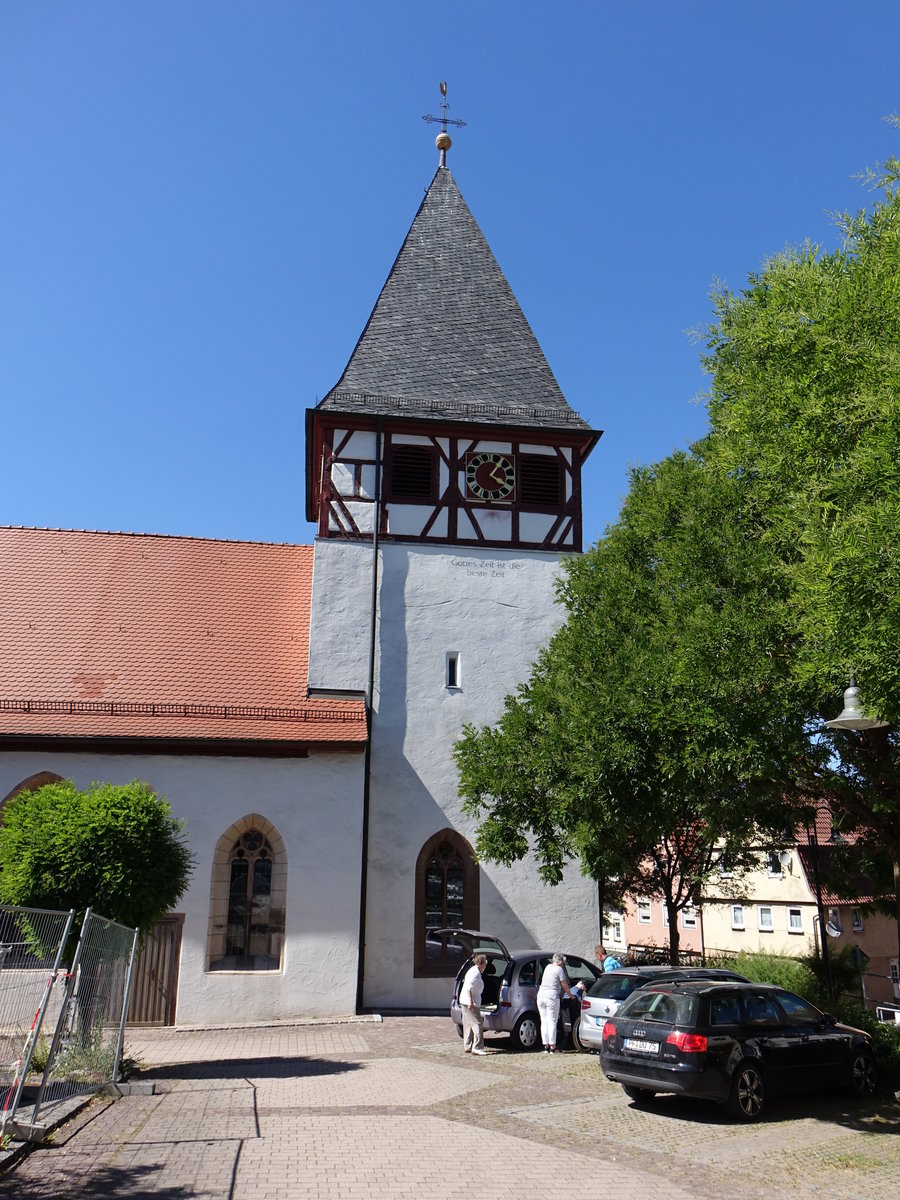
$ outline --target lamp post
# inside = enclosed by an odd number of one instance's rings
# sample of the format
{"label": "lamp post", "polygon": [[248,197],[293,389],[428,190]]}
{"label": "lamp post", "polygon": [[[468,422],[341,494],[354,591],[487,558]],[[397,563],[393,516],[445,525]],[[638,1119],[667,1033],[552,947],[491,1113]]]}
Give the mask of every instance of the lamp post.
{"label": "lamp post", "polygon": [[[819,806],[814,810],[811,823],[806,819],[807,840],[812,849],[813,880],[816,904],[819,937],[814,939],[817,951],[820,955],[825,976],[827,996],[830,1003],[834,1001],[833,979],[827,941],[828,937],[821,886],[818,832],[816,826],[816,818],[820,812],[832,815],[829,807]],[[832,826],[832,832],[828,840],[833,844],[837,839]]]}
{"label": "lamp post", "polygon": [[[844,692],[844,708],[837,717],[823,723],[825,728],[834,731],[850,731],[863,734],[872,730],[888,728],[889,722],[873,717],[867,717],[861,707],[855,674],[851,672],[849,685]],[[900,945],[900,866],[895,857],[894,866],[894,880],[898,933],[898,945]]]}

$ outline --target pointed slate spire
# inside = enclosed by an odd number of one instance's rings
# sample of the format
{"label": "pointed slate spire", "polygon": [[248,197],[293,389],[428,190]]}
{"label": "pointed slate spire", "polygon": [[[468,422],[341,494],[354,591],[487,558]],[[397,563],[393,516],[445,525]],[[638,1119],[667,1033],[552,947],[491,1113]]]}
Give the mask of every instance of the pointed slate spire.
{"label": "pointed slate spire", "polygon": [[585,430],[590,428],[568,405],[521,308],[447,167],[437,170],[368,321],[339,382],[318,405],[320,411],[427,419],[464,420],[549,429]]}

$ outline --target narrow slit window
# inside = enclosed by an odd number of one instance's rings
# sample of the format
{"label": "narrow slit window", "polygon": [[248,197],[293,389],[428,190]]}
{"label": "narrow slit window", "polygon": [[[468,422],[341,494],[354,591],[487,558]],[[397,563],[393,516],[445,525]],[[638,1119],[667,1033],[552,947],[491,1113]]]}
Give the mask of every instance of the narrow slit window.
{"label": "narrow slit window", "polygon": [[446,688],[460,688],[460,657],[459,652],[451,651],[446,654]]}

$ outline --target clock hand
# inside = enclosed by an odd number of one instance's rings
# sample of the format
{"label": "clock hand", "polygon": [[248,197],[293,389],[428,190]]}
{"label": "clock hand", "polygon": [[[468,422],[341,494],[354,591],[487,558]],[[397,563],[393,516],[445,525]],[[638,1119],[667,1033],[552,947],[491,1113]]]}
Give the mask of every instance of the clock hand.
{"label": "clock hand", "polygon": [[494,467],[489,473],[491,478],[495,480],[498,484],[503,485],[506,483],[506,477],[505,473],[498,463]]}

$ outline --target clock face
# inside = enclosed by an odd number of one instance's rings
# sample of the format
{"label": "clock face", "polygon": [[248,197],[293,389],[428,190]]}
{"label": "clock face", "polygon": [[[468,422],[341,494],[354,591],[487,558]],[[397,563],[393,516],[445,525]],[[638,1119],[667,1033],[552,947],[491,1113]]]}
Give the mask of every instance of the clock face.
{"label": "clock face", "polygon": [[512,460],[506,455],[494,452],[479,452],[467,454],[465,471],[466,489],[468,497],[486,501],[502,501],[515,499],[515,468]]}

